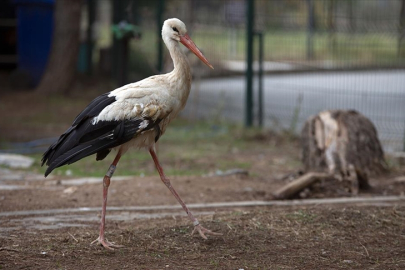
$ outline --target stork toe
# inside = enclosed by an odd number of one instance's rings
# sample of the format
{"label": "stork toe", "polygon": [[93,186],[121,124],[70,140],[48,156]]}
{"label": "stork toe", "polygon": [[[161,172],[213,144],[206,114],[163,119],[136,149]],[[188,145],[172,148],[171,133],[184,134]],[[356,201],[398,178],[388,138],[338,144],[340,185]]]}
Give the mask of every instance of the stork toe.
{"label": "stork toe", "polygon": [[200,225],[202,224],[199,224],[195,226],[193,232],[190,234],[193,235],[197,230],[198,232],[203,239],[207,239],[206,235],[204,234],[211,235],[216,235],[218,236],[223,234],[219,233],[213,232],[211,230],[207,229],[202,226]]}
{"label": "stork toe", "polygon": [[124,247],[123,245],[118,245],[113,242],[109,242],[109,241],[105,239],[101,239],[99,236],[97,239],[92,242],[91,241],[91,246],[92,245],[96,243],[100,245],[101,245],[107,249],[112,250]]}

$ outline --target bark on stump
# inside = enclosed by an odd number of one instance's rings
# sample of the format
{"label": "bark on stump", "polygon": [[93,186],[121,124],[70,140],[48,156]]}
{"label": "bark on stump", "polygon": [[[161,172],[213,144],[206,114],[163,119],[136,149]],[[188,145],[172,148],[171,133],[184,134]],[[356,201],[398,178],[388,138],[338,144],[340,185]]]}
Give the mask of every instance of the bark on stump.
{"label": "bark on stump", "polygon": [[357,188],[364,189],[370,188],[368,179],[370,175],[377,174],[387,171],[387,166],[384,158],[384,154],[378,136],[376,128],[370,120],[358,112],[353,110],[328,110],[311,117],[306,122],[301,132],[302,160],[306,172],[326,172],[344,180],[355,181],[352,186],[352,192],[357,193]]}

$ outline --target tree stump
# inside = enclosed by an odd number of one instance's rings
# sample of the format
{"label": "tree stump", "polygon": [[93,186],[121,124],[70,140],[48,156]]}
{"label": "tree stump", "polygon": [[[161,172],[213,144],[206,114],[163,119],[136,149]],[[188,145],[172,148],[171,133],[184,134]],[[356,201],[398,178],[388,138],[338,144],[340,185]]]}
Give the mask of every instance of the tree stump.
{"label": "tree stump", "polygon": [[328,110],[311,117],[307,120],[301,132],[302,160],[306,172],[326,172],[339,178],[353,182],[352,187],[352,193],[357,193],[358,189],[365,189],[370,188],[368,179],[371,174],[378,174],[387,171],[387,166],[384,158],[384,154],[378,136],[376,128],[370,120],[358,112],[353,110]]}

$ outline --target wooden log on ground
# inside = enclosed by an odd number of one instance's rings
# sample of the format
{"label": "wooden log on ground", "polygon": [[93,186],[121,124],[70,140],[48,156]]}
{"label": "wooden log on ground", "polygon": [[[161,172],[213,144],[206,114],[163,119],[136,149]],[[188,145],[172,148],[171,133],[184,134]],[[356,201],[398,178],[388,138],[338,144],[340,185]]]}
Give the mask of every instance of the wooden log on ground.
{"label": "wooden log on ground", "polygon": [[304,189],[312,185],[316,182],[320,180],[331,176],[327,173],[315,172],[310,172],[305,174],[284,186],[275,192],[273,194],[274,198],[277,199],[286,199],[290,198],[298,193]]}

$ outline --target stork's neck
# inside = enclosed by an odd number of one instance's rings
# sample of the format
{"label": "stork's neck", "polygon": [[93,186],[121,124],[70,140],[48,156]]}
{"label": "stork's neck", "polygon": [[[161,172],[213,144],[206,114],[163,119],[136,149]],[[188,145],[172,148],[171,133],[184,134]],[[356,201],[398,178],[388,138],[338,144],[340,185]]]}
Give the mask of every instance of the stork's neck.
{"label": "stork's neck", "polygon": [[179,42],[170,40],[171,41],[166,44],[169,50],[174,65],[174,69],[170,74],[172,78],[182,84],[187,86],[187,87],[188,92],[191,86],[191,71],[189,63],[187,58],[185,54],[181,49]]}

